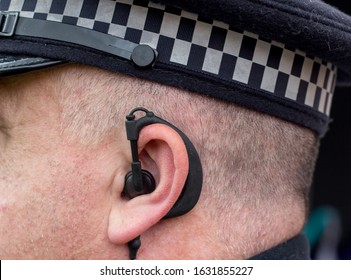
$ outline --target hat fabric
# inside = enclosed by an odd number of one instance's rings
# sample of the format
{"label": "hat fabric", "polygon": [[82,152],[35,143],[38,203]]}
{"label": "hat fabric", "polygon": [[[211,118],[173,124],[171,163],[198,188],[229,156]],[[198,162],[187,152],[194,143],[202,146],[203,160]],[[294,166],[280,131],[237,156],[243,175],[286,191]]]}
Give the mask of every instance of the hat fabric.
{"label": "hat fabric", "polygon": [[281,42],[291,47],[302,50],[311,55],[314,55],[324,60],[331,62],[341,70],[338,79],[338,85],[351,85],[351,17],[326,3],[320,0],[189,0],[180,2],[175,0],[155,0],[161,3],[171,5],[179,5],[184,9],[198,13],[204,16],[223,21],[239,29],[253,32],[267,38]]}
{"label": "hat fabric", "polygon": [[[12,63],[16,65],[16,56],[42,57],[47,60],[76,62],[121,72],[176,86],[235,103],[297,123],[314,130],[320,135],[324,134],[328,126],[330,106],[335,85],[337,65],[347,72],[340,58],[343,53],[339,50],[326,52],[325,37],[320,31],[336,24],[335,20],[344,15],[319,1],[293,1],[183,1],[180,8],[178,1],[161,1],[162,5],[149,1],[135,0],[101,1],[77,0],[57,1],[53,0],[21,1],[8,0],[0,2],[0,11],[18,11],[20,20],[12,35],[0,38],[0,53],[11,54]],[[109,42],[112,36],[136,44],[146,44],[157,50],[158,57],[153,68],[143,69],[138,68],[125,59],[109,53],[104,53],[97,47],[79,43],[80,33],[67,37],[62,41],[58,31],[63,24],[77,27],[97,33],[107,34]],[[50,27],[50,32],[40,34],[29,27],[34,22],[39,26],[49,22],[57,24],[57,28]],[[0,70],[5,72],[9,69],[8,64],[3,70],[0,62]],[[327,10],[329,22],[327,26],[325,17]],[[312,28],[303,27],[307,22]],[[330,11],[336,14],[330,17]],[[293,27],[295,22],[301,23]]]}

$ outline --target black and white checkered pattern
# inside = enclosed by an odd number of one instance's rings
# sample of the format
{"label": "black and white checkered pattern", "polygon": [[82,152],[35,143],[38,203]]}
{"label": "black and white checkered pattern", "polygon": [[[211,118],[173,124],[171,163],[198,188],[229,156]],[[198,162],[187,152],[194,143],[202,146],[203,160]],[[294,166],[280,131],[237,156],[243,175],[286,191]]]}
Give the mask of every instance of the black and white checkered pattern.
{"label": "black and white checkered pattern", "polygon": [[159,61],[181,67],[232,83],[239,83],[259,91],[263,91],[277,97],[294,101],[298,104],[311,108],[328,116],[329,115],[336,79],[336,67],[315,57],[307,55],[301,51],[289,48],[278,42],[266,40],[252,33],[235,30],[224,23],[204,18],[177,8],[169,7],[142,0],[103,0],[97,1],[83,0],[0,0],[0,10],[19,11],[21,17],[49,20],[84,27],[115,36],[140,44],[147,44],[159,51]]}

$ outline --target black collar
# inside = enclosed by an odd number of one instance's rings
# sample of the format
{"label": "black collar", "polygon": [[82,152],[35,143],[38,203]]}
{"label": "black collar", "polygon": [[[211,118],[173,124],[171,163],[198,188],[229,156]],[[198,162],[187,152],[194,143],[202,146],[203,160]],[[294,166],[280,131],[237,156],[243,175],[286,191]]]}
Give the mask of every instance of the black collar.
{"label": "black collar", "polygon": [[281,244],[276,246],[250,258],[250,260],[310,260],[310,248],[309,243],[305,235],[300,234],[295,237]]}

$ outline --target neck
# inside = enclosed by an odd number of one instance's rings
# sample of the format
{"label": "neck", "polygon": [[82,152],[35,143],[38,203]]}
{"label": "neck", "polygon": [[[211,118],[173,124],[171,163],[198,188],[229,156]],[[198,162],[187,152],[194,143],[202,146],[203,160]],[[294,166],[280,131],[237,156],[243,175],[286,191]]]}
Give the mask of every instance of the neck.
{"label": "neck", "polygon": [[286,210],[282,209],[273,209],[274,206],[269,207],[260,207],[261,211],[249,209],[246,207],[237,208],[228,215],[228,212],[221,215],[216,219],[217,223],[218,233],[222,246],[225,259],[247,259],[271,248],[287,241],[300,233],[303,227],[305,219],[305,215],[303,211],[299,211],[296,208],[286,207]]}

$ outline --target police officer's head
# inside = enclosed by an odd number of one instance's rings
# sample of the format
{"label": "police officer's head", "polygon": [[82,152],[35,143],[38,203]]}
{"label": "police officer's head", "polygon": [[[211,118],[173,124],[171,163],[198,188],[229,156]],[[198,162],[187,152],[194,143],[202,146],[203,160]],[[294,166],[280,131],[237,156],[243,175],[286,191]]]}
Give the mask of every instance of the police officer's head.
{"label": "police officer's head", "polygon": [[337,83],[345,85],[349,83],[350,66],[348,45],[350,37],[348,17],[320,1],[227,1],[223,0],[169,1],[102,0],[98,1],[23,1],[0,1],[1,18],[0,47],[0,126],[1,130],[0,161],[0,258],[129,258],[127,243],[141,235],[142,244],[137,256],[141,258],[248,258],[292,237],[301,231],[307,212],[308,196],[319,139],[327,131],[334,89]]}

